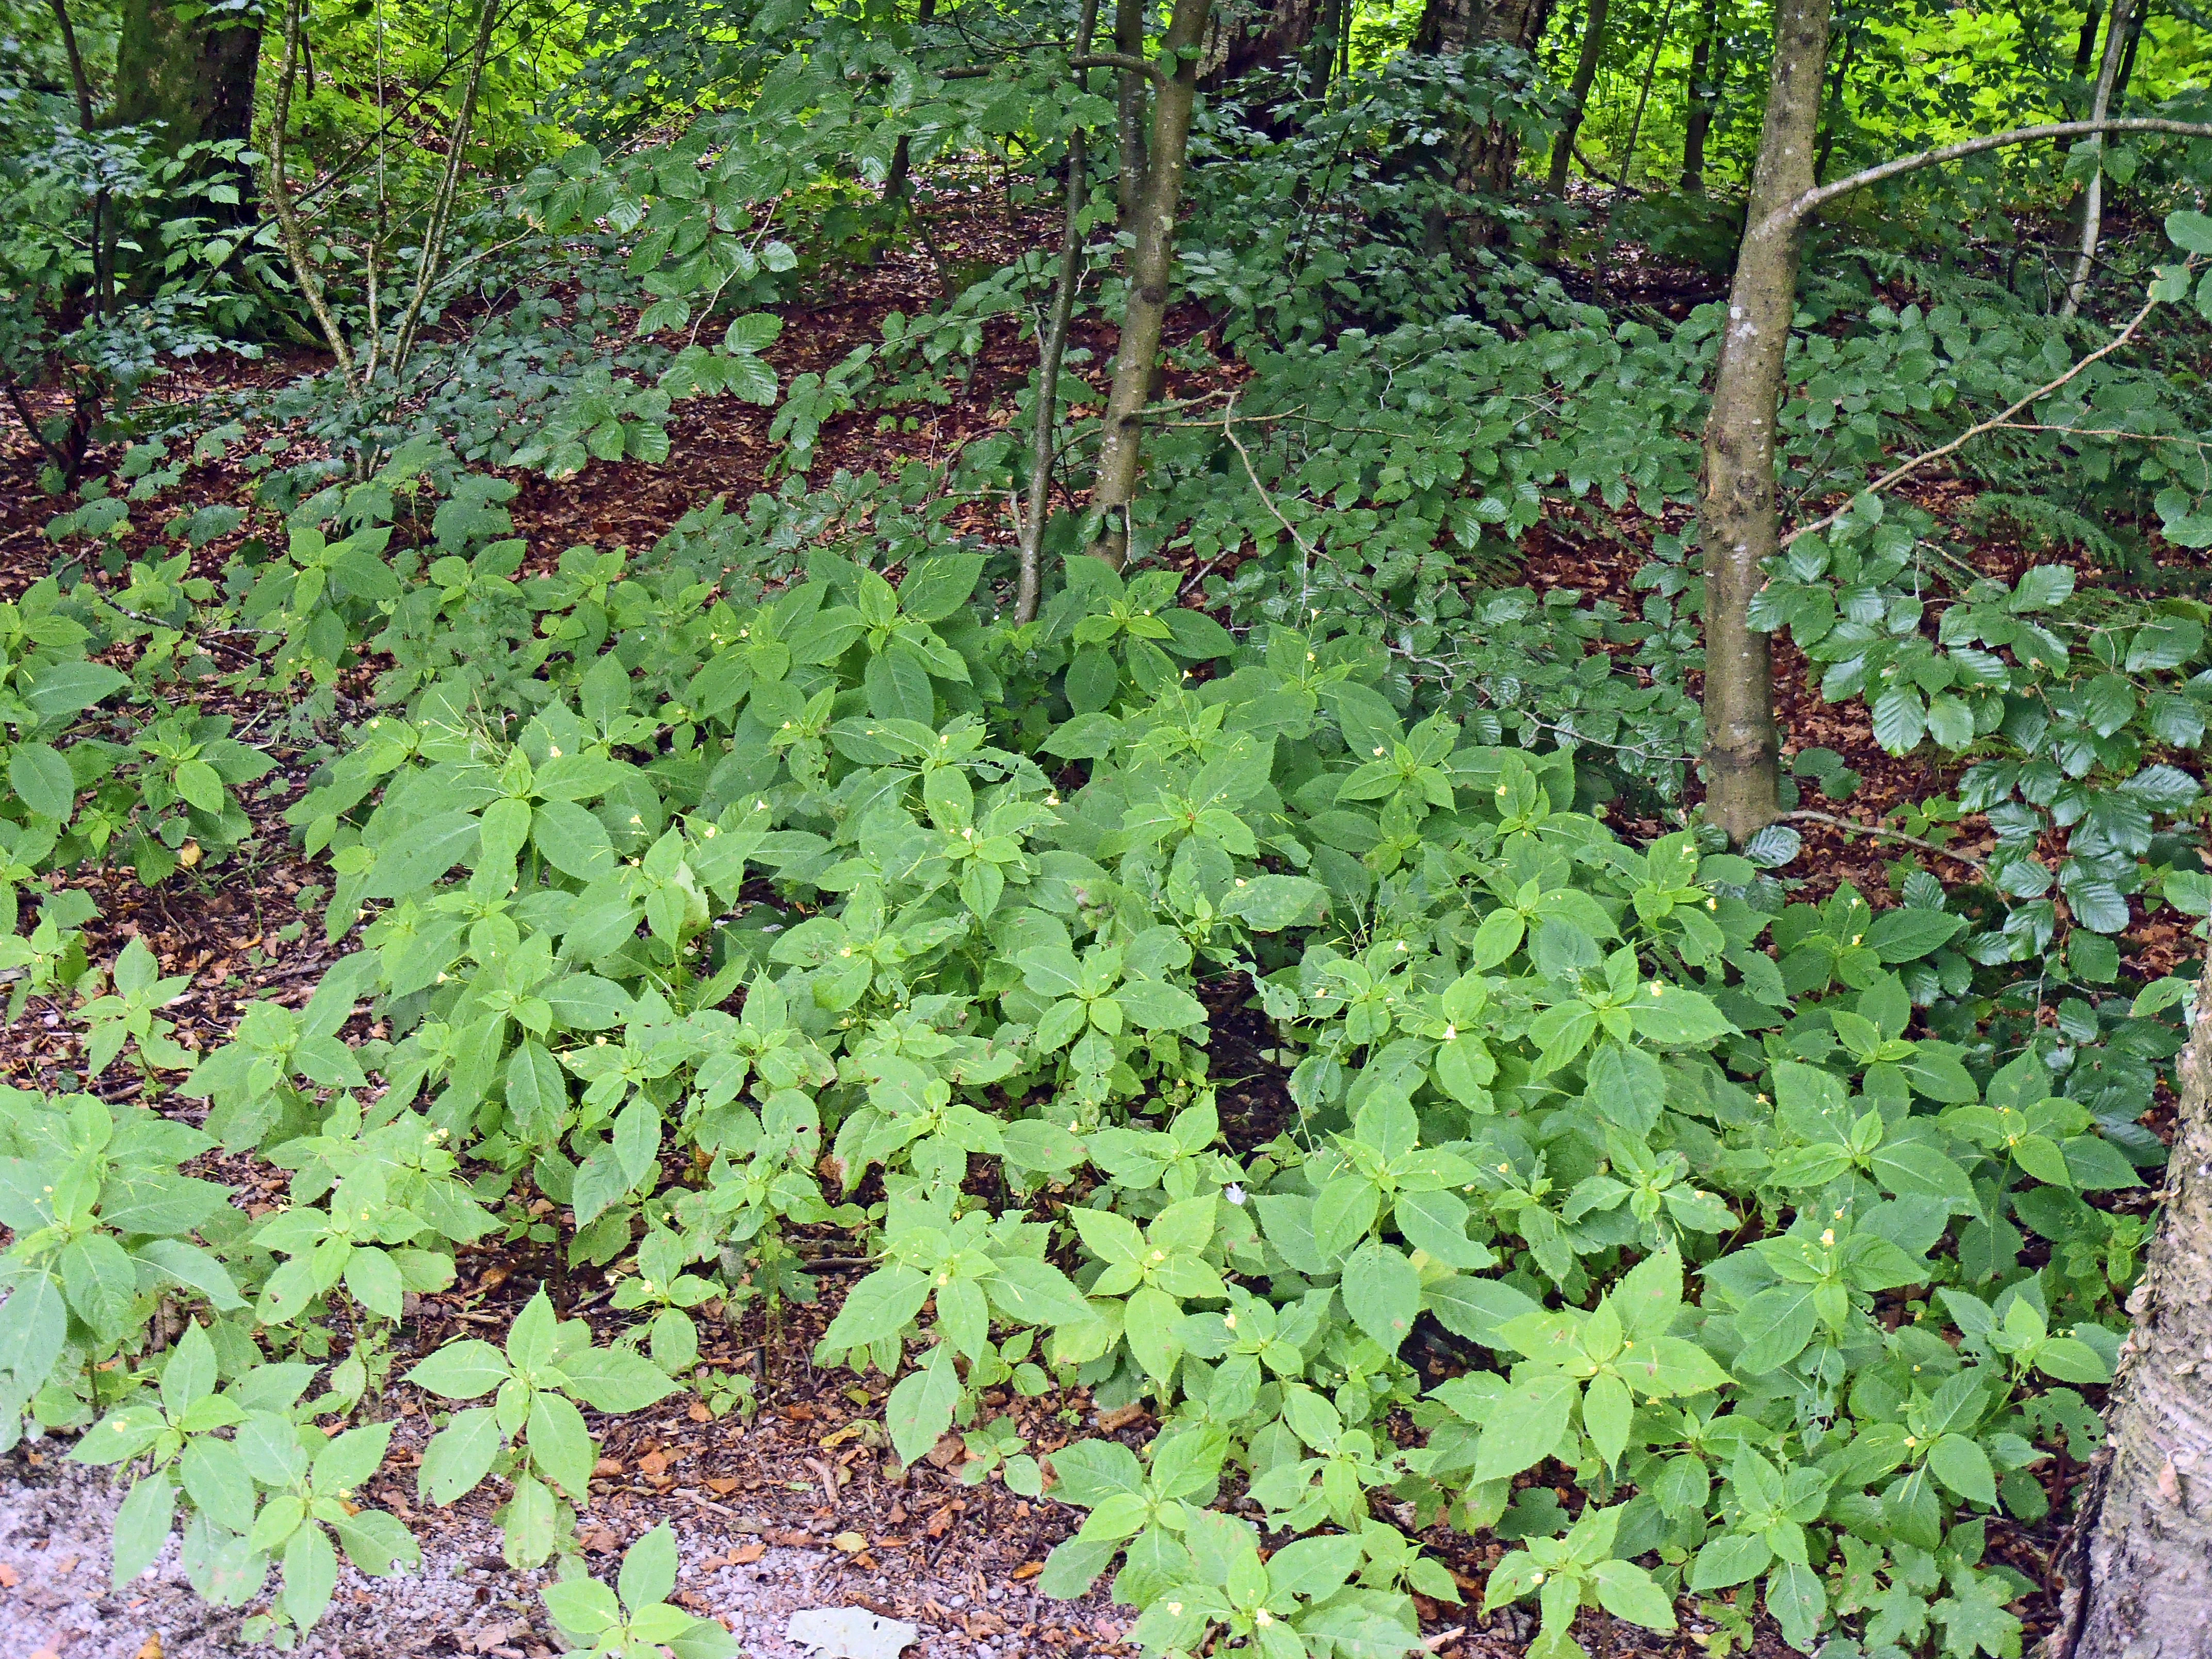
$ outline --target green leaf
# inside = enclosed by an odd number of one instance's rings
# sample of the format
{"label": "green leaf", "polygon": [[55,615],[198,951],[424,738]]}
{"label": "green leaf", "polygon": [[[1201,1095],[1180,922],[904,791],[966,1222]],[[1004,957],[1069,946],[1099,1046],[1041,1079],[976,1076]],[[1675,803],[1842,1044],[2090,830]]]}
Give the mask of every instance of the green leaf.
{"label": "green leaf", "polygon": [[1951,941],[1966,925],[1965,918],[1938,910],[1917,907],[1903,907],[1882,912],[1868,926],[1863,942],[1887,964],[1918,960]]}
{"label": "green leaf", "polygon": [[824,1352],[847,1352],[904,1332],[927,1301],[933,1287],[930,1275],[916,1267],[895,1263],[878,1269],[854,1285],[820,1342]]}
{"label": "green leaf", "polygon": [[471,1339],[447,1345],[415,1367],[405,1376],[406,1382],[450,1400],[475,1399],[495,1388],[511,1374],[511,1366],[499,1350],[486,1341]]}
{"label": "green leaf", "polygon": [[588,1638],[622,1622],[622,1611],[615,1593],[609,1586],[586,1577],[554,1582],[540,1589],[541,1599],[558,1626],[574,1637]]}
{"label": "green leaf", "polygon": [[293,1534],[283,1553],[282,1605],[285,1613],[303,1631],[319,1622],[333,1594],[337,1567],[337,1553],[327,1534],[317,1525],[307,1524]]}
{"label": "green leaf", "polygon": [[1671,1601],[1643,1567],[1617,1559],[1601,1562],[1592,1571],[1600,1604],[1616,1617],[1655,1631],[1671,1633],[1677,1626]]}
{"label": "green leaf", "polygon": [[168,1470],[159,1469],[136,1480],[113,1518],[112,1537],[112,1584],[118,1591],[153,1565],[172,1531],[177,1493]]}
{"label": "green leaf", "polygon": [[1239,881],[1219,902],[1220,914],[1241,920],[1257,932],[1273,933],[1296,923],[1313,921],[1328,908],[1327,891],[1319,883],[1303,877],[1271,874]]}
{"label": "green leaf", "polygon": [[410,825],[382,845],[362,895],[369,899],[396,899],[410,896],[430,887],[456,864],[466,859],[476,846],[480,831],[477,817],[457,810],[438,814]]}
{"label": "green leaf", "polygon": [[1571,1413],[1579,1390],[1574,1380],[1563,1373],[1541,1373],[1511,1384],[1502,1392],[1492,1414],[1484,1422],[1471,1479],[1475,1482],[1507,1478],[1553,1454],[1566,1430]]}
{"label": "green leaf", "polygon": [[532,1395],[526,1425],[532,1461],[538,1471],[578,1502],[586,1498],[597,1453],[581,1414],[573,1404],[556,1394],[540,1391]]}
{"label": "green leaf", "polygon": [[895,1385],[887,1402],[886,1420],[895,1450],[902,1462],[910,1466],[919,1462],[951,1426],[953,1412],[962,1395],[961,1383],[951,1363],[951,1350],[941,1342],[931,1350],[927,1362]]}
{"label": "green leaf", "polygon": [[1964,1435],[1951,1433],[1940,1436],[1928,1450],[1928,1468],[1936,1477],[1961,1498],[1993,1508],[1996,1502],[1996,1478],[1988,1457],[1978,1443]]}
{"label": "green leaf", "polygon": [[1183,1350],[1180,1334],[1182,1311],[1175,1298],[1153,1285],[1139,1285],[1129,1297],[1124,1310],[1123,1333],[1131,1352],[1148,1375],[1164,1382]]}
{"label": "green leaf", "polygon": [[1735,1364],[1739,1376],[1752,1379],[1778,1369],[1796,1358],[1810,1340],[1817,1324],[1813,1285],[1790,1283],[1755,1295],[1736,1317],[1736,1329],[1746,1343]]}
{"label": "green leaf", "polygon": [[1690,1588],[1702,1593],[1729,1588],[1748,1581],[1765,1569],[1773,1558],[1771,1550],[1763,1539],[1753,1535],[1728,1534],[1707,1541],[1699,1551],[1690,1577]]}
{"label": "green leaf", "polygon": [[127,676],[106,665],[81,660],[65,660],[39,669],[23,698],[31,713],[41,722],[58,720],[88,708],[130,684]]}
{"label": "green leaf", "polygon": [[604,1413],[618,1414],[639,1411],[682,1388],[644,1355],[627,1347],[593,1347],[562,1358],[559,1368],[567,1379],[567,1391]]}
{"label": "green leaf", "polygon": [[431,1438],[425,1449],[418,1474],[418,1492],[427,1501],[441,1505],[449,1504],[476,1487],[489,1470],[503,1443],[494,1411],[489,1407],[474,1407],[453,1413],[444,1428]]}
{"label": "green leaf", "polygon": [[633,1613],[664,1600],[675,1585],[678,1567],[678,1549],[675,1532],[670,1524],[665,1521],[634,1542],[626,1553],[618,1576],[618,1591],[623,1603]]}
{"label": "green leaf", "polygon": [[1344,1264],[1339,1292],[1352,1319],[1388,1353],[1395,1354],[1421,1310],[1421,1285],[1419,1273],[1401,1252],[1371,1238],[1353,1250]]}
{"label": "green leaf", "polygon": [[58,751],[45,743],[30,742],[17,745],[9,761],[9,781],[17,797],[37,816],[65,823],[72,815],[76,787],[68,762]]}
{"label": "green leaf", "polygon": [[538,803],[533,812],[532,836],[533,842],[547,862],[562,873],[588,884],[611,873],[615,866],[615,854],[605,824],[594,813],[573,800],[548,800]]}
{"label": "green leaf", "polygon": [[1775,1619],[1788,1645],[1800,1652],[1813,1652],[1819,1628],[1828,1609],[1826,1591],[1820,1576],[1809,1565],[1787,1560],[1778,1565],[1767,1579],[1765,1601],[1768,1613]]}

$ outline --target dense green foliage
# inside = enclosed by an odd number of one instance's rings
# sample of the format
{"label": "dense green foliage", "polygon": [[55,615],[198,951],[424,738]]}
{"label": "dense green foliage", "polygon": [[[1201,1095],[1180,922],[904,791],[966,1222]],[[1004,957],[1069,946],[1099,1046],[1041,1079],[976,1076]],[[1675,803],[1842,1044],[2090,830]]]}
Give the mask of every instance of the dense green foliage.
{"label": "dense green foliage", "polygon": [[[54,569],[0,606],[0,969],[81,1028],[73,1089],[0,1093],[0,1431],[71,1434],[130,1483],[115,1531],[118,1585],[174,1532],[194,1585],[288,1645],[322,1617],[341,1559],[381,1575],[417,1565],[398,1519],[350,1497],[394,1432],[378,1401],[404,1382],[434,1401],[424,1503],[496,1500],[508,1560],[558,1565],[550,1615],[586,1652],[725,1652],[726,1633],[666,1601],[677,1540],[647,1534],[611,1588],[590,1578],[575,1539],[598,1454],[587,1412],[752,1408],[750,1384],[702,1364],[701,1322],[817,1294],[801,1244],[841,1238],[870,1268],[836,1308],[816,1364],[880,1401],[890,1445],[910,1464],[957,1431],[963,1477],[1085,1512],[1040,1583],[1057,1596],[1108,1583],[1148,1655],[1372,1656],[1418,1648],[1414,1596],[1456,1602],[1438,1527],[1514,1544],[1485,1603],[1540,1613],[1539,1659],[1574,1652],[1578,1608],[1658,1629],[1694,1607],[1717,1651],[1763,1613],[1791,1648],[2015,1659],[2033,1585],[1987,1557],[1995,1519],[2033,1526],[2100,1439],[2188,988],[2138,931],[2212,908],[2194,845],[2212,663],[2196,570],[2175,552],[2212,544],[2203,144],[2158,137],[2103,160],[2129,196],[2090,317],[2058,315],[2067,234],[2053,228],[2093,157],[2005,151],[1848,207],[1814,250],[1780,413],[1781,483],[1800,519],[1756,623],[1785,637],[1890,755],[1931,762],[1899,818],[1915,845],[1865,891],[1817,896],[1786,822],[1730,850],[1691,805],[1703,599],[1692,532],[1719,307],[1599,303],[1626,236],[1692,272],[1727,265],[1764,75],[1765,13],[1717,6],[1708,189],[1587,204],[1476,189],[1456,164],[1471,131],[1541,149],[1563,109],[1545,64],[1574,40],[1419,51],[1405,9],[1348,9],[1348,69],[1324,88],[1256,76],[1206,100],[1193,146],[1171,365],[1203,389],[1161,403],[1119,573],[1082,552],[1098,394],[1079,346],[1046,434],[1071,504],[1044,525],[1041,615],[1018,623],[1012,539],[977,532],[1033,466],[1034,384],[1011,421],[860,477],[818,463],[825,434],[879,421],[887,439],[1035,340],[1058,261],[1037,245],[979,262],[926,248],[944,291],[789,373],[787,325],[890,248],[923,239],[912,194],[981,164],[1012,223],[1065,210],[1071,136],[1087,133],[1073,310],[1111,324],[1125,305],[1113,67],[1069,64],[1072,8],[525,7],[477,24],[395,6],[308,13],[283,174],[238,140],[214,159],[306,215],[312,238],[247,213],[211,158],[85,129],[46,26],[0,89],[0,365],[30,416],[53,496]],[[94,963],[84,870],[234,875],[284,826],[324,880],[301,897],[337,957],[304,1002],[257,1001],[196,1053],[161,1012],[184,989],[141,941]],[[1838,35],[1837,171],[1897,144],[2075,108],[2081,78],[2047,51],[2043,9],[1852,12]],[[769,405],[760,494],[700,501],[650,548],[535,545],[515,516],[520,479],[671,459],[678,411]],[[498,1340],[416,1352],[414,1298],[450,1288],[466,1246],[556,1253],[611,1281],[611,1322],[565,1318],[544,1288]],[[267,391],[133,404],[167,354],[345,344],[351,361]],[[1146,1401],[1158,1431],[1139,1449],[1110,1438],[1066,1447],[1047,1466],[979,1399],[1080,1387],[1102,1407]],[[1887,460],[1958,439],[2159,304],[2128,349],[2101,357],[1952,459],[1963,513],[1863,492]],[[1617,17],[1603,100],[1644,74],[1620,54],[1656,40],[1650,143],[1680,144],[1700,16]],[[1540,537],[1610,549],[1637,567],[1633,603],[1520,583]],[[1225,1012],[1258,1018],[1280,1121],[1224,1120]],[[2187,111],[2204,93],[2168,19],[2140,46],[2136,101]],[[252,1218],[208,1156],[252,1160],[289,1187]],[[1861,782],[1847,756],[1812,746],[1794,777],[1832,805]],[[398,143],[393,104],[434,112],[454,164]],[[1620,111],[1601,103],[1583,139],[1634,161]],[[1985,857],[1944,854],[1962,817],[1987,823]]]}

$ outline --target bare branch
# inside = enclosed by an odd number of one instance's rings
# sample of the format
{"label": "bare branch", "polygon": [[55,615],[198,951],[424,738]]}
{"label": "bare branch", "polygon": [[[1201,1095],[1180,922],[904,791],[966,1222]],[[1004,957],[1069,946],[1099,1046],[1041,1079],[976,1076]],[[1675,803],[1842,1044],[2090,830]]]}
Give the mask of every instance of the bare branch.
{"label": "bare branch", "polygon": [[2159,118],[2124,118],[2103,120],[2045,124],[1973,138],[1889,161],[1803,193],[1777,211],[1772,221],[1760,227],[1762,233],[1771,233],[1786,223],[1803,221],[1832,201],[1869,185],[1921,168],[2016,144],[2118,132],[2151,132],[2212,140],[2212,124],[2192,123]]}
{"label": "bare branch", "polygon": [[1975,437],[1993,429],[2008,426],[2013,416],[2066,385],[2097,362],[2122,347],[2133,337],[2160,302],[2153,297],[2106,344],[2080,360],[2063,374],[2021,398],[1996,416],[1970,427],[1943,445],[1910,458],[1855,495],[1842,507],[1811,524],[1797,528],[1782,538],[1779,545],[1785,550],[1802,537],[1831,527],[1860,501],[1883,491],[1925,465],[1954,453]]}

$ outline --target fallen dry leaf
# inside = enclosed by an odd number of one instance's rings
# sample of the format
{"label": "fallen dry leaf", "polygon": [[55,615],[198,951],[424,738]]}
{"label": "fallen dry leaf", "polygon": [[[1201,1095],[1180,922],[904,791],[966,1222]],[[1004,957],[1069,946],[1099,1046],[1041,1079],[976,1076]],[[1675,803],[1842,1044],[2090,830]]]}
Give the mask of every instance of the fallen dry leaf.
{"label": "fallen dry leaf", "polygon": [[159,1633],[155,1633],[149,1636],[137,1652],[135,1659],[163,1659],[163,1650]]}
{"label": "fallen dry leaf", "polygon": [[964,1442],[959,1434],[947,1432],[925,1455],[925,1460],[933,1466],[941,1470],[947,1468],[954,1462],[963,1458],[965,1452]]}
{"label": "fallen dry leaf", "polygon": [[13,1566],[3,1563],[0,1563],[0,1588],[11,1589],[16,1587],[20,1581],[18,1573]]}
{"label": "fallen dry leaf", "polygon": [[765,1555],[766,1545],[756,1540],[744,1544],[731,1551],[726,1558],[730,1565],[746,1565],[760,1560]]}
{"label": "fallen dry leaf", "polygon": [[593,1472],[596,1477],[611,1478],[621,1475],[624,1471],[624,1466],[620,1460],[611,1457],[601,1457],[596,1462]]}
{"label": "fallen dry leaf", "polygon": [[1101,1432],[1111,1433],[1145,1417],[1146,1413],[1144,1405],[1133,1402],[1109,1411],[1102,1411],[1097,1415],[1096,1425]]}
{"label": "fallen dry leaf", "polygon": [[860,1532],[847,1530],[837,1534],[831,1540],[832,1547],[847,1554],[857,1554],[866,1548],[866,1539]]}
{"label": "fallen dry leaf", "polygon": [[734,1477],[709,1478],[705,1483],[708,1489],[718,1495],[726,1495],[737,1490],[741,1482]]}
{"label": "fallen dry leaf", "polygon": [[659,1476],[666,1471],[670,1460],[665,1453],[655,1450],[647,1454],[639,1460],[637,1466],[640,1472],[649,1478]]}
{"label": "fallen dry leaf", "polygon": [[1014,1582],[1024,1581],[1040,1575],[1043,1569],[1043,1563],[1039,1561],[1024,1562],[1010,1575]]}
{"label": "fallen dry leaf", "polygon": [[704,1424],[711,1421],[712,1414],[704,1404],[696,1401],[688,1408],[687,1414],[690,1421],[696,1424]]}

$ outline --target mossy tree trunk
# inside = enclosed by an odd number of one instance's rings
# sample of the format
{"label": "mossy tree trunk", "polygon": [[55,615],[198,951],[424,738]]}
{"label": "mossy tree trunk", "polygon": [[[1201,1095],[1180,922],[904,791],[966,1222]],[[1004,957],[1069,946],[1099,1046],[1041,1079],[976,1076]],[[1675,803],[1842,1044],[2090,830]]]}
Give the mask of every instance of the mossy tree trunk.
{"label": "mossy tree trunk", "polygon": [[[116,125],[161,125],[163,147],[172,155],[195,143],[250,139],[263,30],[261,11],[172,4],[171,0],[124,0],[119,17],[115,98],[107,119]],[[230,168],[240,177],[240,218],[249,216],[245,198],[250,194],[247,169]]]}

